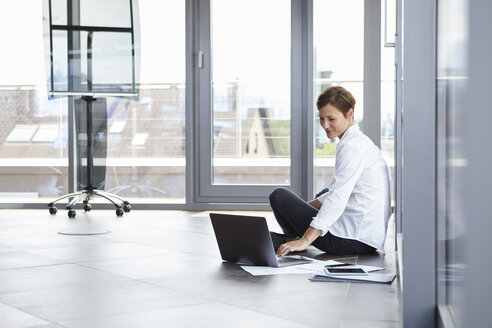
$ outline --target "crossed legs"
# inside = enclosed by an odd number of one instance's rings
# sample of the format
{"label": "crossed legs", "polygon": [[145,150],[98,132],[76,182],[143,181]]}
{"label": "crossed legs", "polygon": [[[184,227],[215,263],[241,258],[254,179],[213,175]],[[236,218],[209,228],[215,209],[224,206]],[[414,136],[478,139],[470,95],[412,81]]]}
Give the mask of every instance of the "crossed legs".
{"label": "crossed legs", "polygon": [[[312,220],[317,215],[318,210],[310,205],[288,189],[282,188],[277,188],[269,196],[271,208],[278,223],[285,234],[294,234],[301,238],[309,226]],[[330,254],[344,255],[351,254],[366,254],[374,251],[374,248],[356,240],[348,239],[337,237],[328,232],[323,236],[318,237],[312,244],[315,247]]]}

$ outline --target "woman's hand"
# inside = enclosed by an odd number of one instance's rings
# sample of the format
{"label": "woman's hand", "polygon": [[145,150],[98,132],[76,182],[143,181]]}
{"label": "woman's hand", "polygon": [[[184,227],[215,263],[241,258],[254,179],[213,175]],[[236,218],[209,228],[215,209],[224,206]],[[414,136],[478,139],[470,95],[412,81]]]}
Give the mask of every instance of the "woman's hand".
{"label": "woman's hand", "polygon": [[309,200],[308,204],[319,210],[320,210],[320,209],[322,205],[322,203],[317,199],[315,199],[310,201]]}
{"label": "woman's hand", "polygon": [[281,245],[280,246],[277,251],[277,256],[284,256],[291,252],[296,251],[302,251],[306,249],[310,244],[304,238],[300,238],[300,239],[285,243]]}
{"label": "woman's hand", "polygon": [[277,256],[284,256],[291,252],[296,251],[302,251],[308,248],[311,244],[317,238],[321,235],[322,231],[309,227],[301,238],[281,245],[280,246],[277,251]]}

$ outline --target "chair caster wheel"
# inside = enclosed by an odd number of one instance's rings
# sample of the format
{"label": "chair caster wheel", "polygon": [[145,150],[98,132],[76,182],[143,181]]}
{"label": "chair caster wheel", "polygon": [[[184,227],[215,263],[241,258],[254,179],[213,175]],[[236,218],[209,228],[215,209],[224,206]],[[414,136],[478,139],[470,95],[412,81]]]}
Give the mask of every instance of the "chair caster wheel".
{"label": "chair caster wheel", "polygon": [[116,211],[116,215],[119,217],[123,216],[124,212],[122,208],[117,208]]}
{"label": "chair caster wheel", "polygon": [[84,211],[87,212],[91,211],[92,207],[90,204],[86,203],[85,205],[84,203]]}
{"label": "chair caster wheel", "polygon": [[55,215],[57,212],[57,208],[53,206],[54,207],[50,207],[49,210],[49,211],[51,215]]}
{"label": "chair caster wheel", "polygon": [[123,208],[124,212],[130,212],[131,210],[131,206],[128,204],[124,205]]}
{"label": "chair caster wheel", "polygon": [[73,210],[69,210],[68,213],[68,217],[72,219],[73,218],[76,216],[76,212]]}

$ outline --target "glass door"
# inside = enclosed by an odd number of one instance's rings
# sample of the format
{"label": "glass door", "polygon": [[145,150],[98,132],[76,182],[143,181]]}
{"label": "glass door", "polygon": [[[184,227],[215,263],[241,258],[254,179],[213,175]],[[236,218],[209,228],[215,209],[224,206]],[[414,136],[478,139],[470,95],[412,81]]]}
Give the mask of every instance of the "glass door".
{"label": "glass door", "polygon": [[198,202],[255,202],[267,202],[267,196],[277,186],[287,187],[298,193],[301,189],[300,149],[292,147],[300,139],[301,121],[300,87],[295,88],[293,82],[297,78],[294,66],[300,67],[292,50],[301,47],[294,35],[292,20],[301,13],[299,1],[271,0],[212,0],[198,2],[199,7],[198,47],[196,57],[199,85],[199,103],[196,116],[199,129],[196,144],[199,148],[196,165],[199,177],[195,197]]}

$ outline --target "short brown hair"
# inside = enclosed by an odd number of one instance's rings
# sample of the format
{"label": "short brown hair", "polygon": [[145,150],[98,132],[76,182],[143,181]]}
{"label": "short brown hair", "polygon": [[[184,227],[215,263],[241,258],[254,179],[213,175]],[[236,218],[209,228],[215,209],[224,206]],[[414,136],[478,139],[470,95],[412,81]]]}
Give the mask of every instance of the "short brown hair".
{"label": "short brown hair", "polygon": [[317,100],[317,109],[320,109],[328,104],[330,104],[340,110],[346,116],[350,109],[355,107],[356,101],[352,94],[344,88],[340,86],[330,86],[323,91],[319,96]]}

